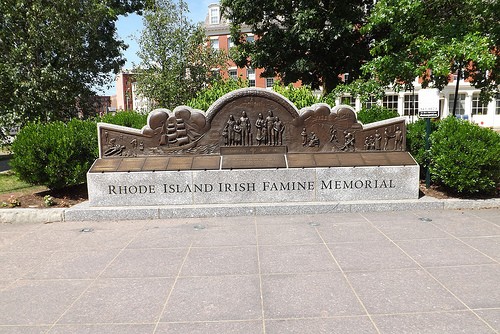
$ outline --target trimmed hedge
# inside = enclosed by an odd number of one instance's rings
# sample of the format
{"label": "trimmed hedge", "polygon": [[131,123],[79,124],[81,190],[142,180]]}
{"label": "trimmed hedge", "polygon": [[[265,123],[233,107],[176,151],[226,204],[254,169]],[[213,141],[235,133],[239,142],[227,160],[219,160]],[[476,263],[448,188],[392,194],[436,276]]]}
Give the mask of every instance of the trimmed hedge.
{"label": "trimmed hedge", "polygon": [[82,120],[74,119],[67,123],[59,121],[47,123],[31,123],[22,128],[15,138],[11,148],[14,155],[11,164],[19,179],[34,185],[44,185],[51,189],[59,189],[70,186],[86,183],[86,174],[92,164],[98,156],[98,145],[96,121],[100,121],[140,129],[147,123],[147,115],[131,112],[119,112],[113,115],[109,114],[100,119],[92,120]]}
{"label": "trimmed hedge", "polygon": [[375,122],[396,117],[400,117],[397,111],[387,109],[381,106],[373,106],[368,109],[362,108],[357,114],[357,119],[364,124],[374,123]]}
{"label": "trimmed hedge", "polygon": [[148,114],[143,114],[133,111],[121,111],[114,114],[107,114],[103,116],[100,120],[102,122],[129,127],[140,129],[145,125],[146,125],[147,121]]}
{"label": "trimmed hedge", "polygon": [[14,154],[11,165],[20,180],[36,185],[44,185],[52,189],[59,189],[68,186],[80,184],[86,182],[86,174],[94,160],[98,157],[96,123],[92,121],[83,121],[75,119],[67,123],[59,121],[44,124],[40,123],[31,123],[22,128],[16,137],[12,145],[12,150]]}
{"label": "trimmed hedge", "polygon": [[[426,128],[426,122],[424,119],[420,119],[413,123],[409,123],[407,126],[407,149],[412,155],[420,166],[420,172],[423,179],[425,171],[425,168],[428,164],[429,154],[426,150],[425,146]],[[436,131],[438,127],[438,123],[434,121],[431,121],[431,134]]]}
{"label": "trimmed hedge", "polygon": [[497,186],[500,182],[500,135],[491,130],[451,116],[439,122],[438,130],[431,135],[430,164],[430,170],[433,181],[446,187],[461,195],[479,195],[494,194]]}

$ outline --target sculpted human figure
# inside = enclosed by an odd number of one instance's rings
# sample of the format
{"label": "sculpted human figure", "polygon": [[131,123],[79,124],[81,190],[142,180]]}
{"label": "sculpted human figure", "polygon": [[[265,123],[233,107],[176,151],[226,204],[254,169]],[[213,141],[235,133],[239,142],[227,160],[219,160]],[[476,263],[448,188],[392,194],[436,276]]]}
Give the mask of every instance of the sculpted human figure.
{"label": "sculpted human figure", "polygon": [[314,132],[311,132],[311,137],[310,137],[308,146],[311,147],[313,147],[318,146],[319,148],[320,143],[319,139]]}
{"label": "sculpted human figure", "polygon": [[224,144],[225,146],[229,146],[229,142],[228,133],[227,125],[226,125],[223,130],[222,135],[222,136],[224,140]]}
{"label": "sculpted human figure", "polygon": [[251,124],[249,119],[246,113],[246,111],[242,111],[242,116],[240,117],[241,135],[242,138],[241,143],[244,146],[250,145]]}
{"label": "sculpted human figure", "polygon": [[367,150],[369,150],[370,145],[370,141],[369,136],[366,136],[365,139],[364,144],[364,148],[365,152]]}
{"label": "sculpted human figure", "polygon": [[330,128],[330,142],[335,142],[333,141],[337,140],[337,129],[333,126],[335,125],[331,125]]}
{"label": "sculpted human figure", "polygon": [[371,150],[375,150],[375,139],[373,135],[371,137],[370,135],[369,144],[369,149]]}
{"label": "sculpted human figure", "polygon": [[394,150],[403,150],[402,146],[403,136],[402,132],[399,127],[396,127],[395,135],[395,139]]}
{"label": "sculpted human figure", "polygon": [[354,151],[355,149],[355,139],[354,134],[346,130],[344,132],[345,141],[343,149],[345,149],[349,151]]}
{"label": "sculpted human figure", "polygon": [[378,131],[379,130],[376,130],[375,137],[375,150],[381,150],[381,143],[382,137]]}
{"label": "sculpted human figure", "polygon": [[256,130],[256,139],[257,143],[259,146],[263,143],[265,143],[266,137],[266,122],[263,117],[262,113],[259,113],[255,124]]}
{"label": "sculpted human figure", "polygon": [[272,110],[271,110],[268,111],[268,115],[266,118],[266,140],[267,140],[266,144],[270,145],[274,145],[273,141],[274,137],[273,131],[275,116],[274,118]]}
{"label": "sculpted human figure", "polygon": [[285,129],[285,126],[277,116],[275,119],[275,121],[273,126],[274,138],[274,145],[282,145],[283,141],[283,133]]}
{"label": "sculpted human figure", "polygon": [[306,146],[307,144],[307,137],[308,137],[307,133],[306,128],[303,128],[302,133],[301,131],[302,141],[302,146]]}
{"label": "sculpted human figure", "polygon": [[385,152],[388,148],[389,139],[395,136],[389,133],[387,128],[385,128],[384,131],[384,150]]}
{"label": "sculpted human figure", "polygon": [[235,135],[234,128],[236,123],[233,115],[230,115],[225,127],[226,132],[227,130],[228,141],[228,145],[234,145],[235,143]]}
{"label": "sculpted human figure", "polygon": [[242,143],[242,133],[241,120],[237,120],[235,124],[233,129],[234,135],[234,145],[241,145]]}

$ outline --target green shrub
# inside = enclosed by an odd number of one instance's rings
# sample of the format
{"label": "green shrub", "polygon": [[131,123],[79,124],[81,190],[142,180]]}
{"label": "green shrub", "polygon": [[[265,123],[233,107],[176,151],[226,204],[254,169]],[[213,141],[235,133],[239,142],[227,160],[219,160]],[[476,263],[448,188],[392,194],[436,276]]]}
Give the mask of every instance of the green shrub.
{"label": "green shrub", "polygon": [[396,117],[400,117],[397,111],[390,110],[384,107],[376,105],[368,109],[364,108],[360,110],[357,114],[357,119],[364,124],[367,124],[379,121]]}
{"label": "green shrub", "polygon": [[[417,122],[411,123],[407,125],[407,138],[406,136],[407,149],[412,155],[420,166],[421,176],[422,177],[424,176],[425,168],[427,165],[428,157],[429,155],[425,148],[426,126],[426,121],[423,119],[419,119]],[[437,130],[438,123],[431,121],[431,133]]]}
{"label": "green shrub", "polygon": [[187,104],[190,107],[204,111],[206,111],[213,103],[226,94],[238,89],[248,87],[247,82],[240,79],[236,80],[232,79],[227,79],[225,80],[220,80],[215,82],[209,87],[197,93],[196,97],[190,100]]}
{"label": "green shrub", "polygon": [[13,158],[10,163],[20,180],[36,185],[43,185],[53,189],[59,189],[68,186],[80,184],[86,182],[86,174],[94,161],[98,156],[96,123],[92,121],[85,121],[74,119],[67,123],[58,121],[49,123],[30,123],[21,129],[17,135],[12,145]]}
{"label": "green shrub", "polygon": [[133,111],[120,111],[113,114],[107,114],[103,116],[100,120],[102,122],[129,127],[133,128],[140,129],[147,123],[147,114],[143,114]]}
{"label": "green shrub", "polygon": [[316,96],[312,90],[309,86],[294,87],[292,83],[285,87],[281,82],[277,81],[273,86],[273,90],[278,93],[282,95],[292,102],[299,110],[305,107],[308,107],[320,102],[320,97]]}
{"label": "green shrub", "polygon": [[500,181],[500,135],[493,131],[451,116],[439,122],[438,130],[431,135],[431,147],[430,151],[431,159],[430,169],[432,180],[462,195],[474,195],[494,193],[497,185]]}

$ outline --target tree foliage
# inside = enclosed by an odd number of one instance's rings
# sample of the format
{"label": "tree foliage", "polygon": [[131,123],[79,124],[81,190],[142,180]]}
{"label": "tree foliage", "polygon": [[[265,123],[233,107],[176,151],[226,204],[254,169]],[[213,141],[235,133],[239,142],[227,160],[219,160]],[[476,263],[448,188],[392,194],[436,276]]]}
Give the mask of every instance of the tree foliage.
{"label": "tree foliage", "polygon": [[408,88],[417,76],[423,79],[422,87],[432,86],[441,89],[448,84],[450,73],[455,73],[459,70],[463,71],[462,77],[471,78],[471,84],[482,90],[483,96],[489,96],[498,89],[500,78],[500,22],[498,18],[500,11],[500,2],[488,0],[379,0],[368,18],[368,22],[363,31],[371,36],[372,42],[371,54],[375,57],[364,66],[365,73],[385,85],[393,85],[397,88]]}
{"label": "tree foliage", "polygon": [[15,125],[23,125],[30,121],[64,120],[88,111],[86,107],[90,96],[94,95],[92,87],[101,86],[110,79],[110,72],[117,72],[124,63],[121,52],[126,48],[125,44],[116,38],[115,20],[121,15],[140,10],[143,5],[143,0],[117,0],[99,1],[61,0],[49,2],[45,0],[2,0],[0,4],[0,130],[3,134]]}
{"label": "tree foliage", "polygon": [[[340,81],[339,75],[349,73],[351,78],[356,78],[360,72],[360,66],[369,57],[367,41],[359,30],[373,1],[365,0],[342,1],[336,0],[328,1],[306,0],[293,1],[243,0],[220,0],[224,14],[232,21],[232,36],[237,48],[230,54],[239,66],[249,65],[256,68],[260,67],[265,69],[263,76],[272,77],[278,74],[286,85],[301,80],[303,84],[310,85],[314,88],[322,86],[328,94]],[[254,42],[247,42],[240,29],[247,24],[257,36]]]}
{"label": "tree foliage", "polygon": [[156,0],[146,8],[144,15],[144,29],[139,40],[141,64],[135,71],[139,92],[144,96],[154,101],[157,106],[171,108],[188,102],[191,98],[195,97],[196,93],[218,78],[211,69],[224,67],[227,62],[227,55],[221,51],[217,51],[208,46],[204,30],[201,25],[195,25],[187,19],[188,6],[182,1],[177,3],[170,0]]}

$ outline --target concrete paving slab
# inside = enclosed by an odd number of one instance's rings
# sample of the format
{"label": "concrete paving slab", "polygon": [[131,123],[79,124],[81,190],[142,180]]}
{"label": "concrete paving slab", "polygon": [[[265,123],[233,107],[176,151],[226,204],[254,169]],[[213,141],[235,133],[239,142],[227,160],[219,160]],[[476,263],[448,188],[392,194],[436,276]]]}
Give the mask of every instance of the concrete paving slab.
{"label": "concrete paving slab", "polygon": [[391,315],[383,316],[374,316],[374,320],[382,333],[408,333],[431,334],[437,333],[444,334],[469,333],[480,334],[489,334],[493,332],[490,327],[480,319],[472,311],[462,311],[458,312],[424,313]]}
{"label": "concrete paving slab", "polygon": [[[338,262],[343,271],[347,272],[352,271],[374,271],[384,269],[394,269],[417,268],[417,264],[395,245],[386,239],[379,241],[361,242],[351,243],[331,244],[327,245]],[[383,254],[383,256],[374,256],[374,254]]]}
{"label": "concrete paving slab", "polygon": [[263,333],[263,328],[262,321],[220,321],[216,322],[201,322],[179,323],[160,323],[156,329],[156,334],[195,334],[218,333],[227,333],[250,334],[256,334]]}
{"label": "concrete paving slab", "polygon": [[0,269],[0,333],[152,333],[391,333],[497,333],[500,327],[500,298],[498,287],[500,280],[499,244],[500,209],[478,210],[433,210],[419,211],[343,213],[339,212],[299,215],[178,218],[145,220],[63,221],[47,224],[39,222],[0,224]]}
{"label": "concrete paving slab", "polygon": [[357,272],[347,273],[347,278],[351,283],[370,314],[389,314],[404,313],[459,310],[464,308],[463,304],[458,301],[453,295],[437,282],[426,272],[422,270],[409,269],[389,270],[384,269],[372,272]]}
{"label": "concrete paving slab", "polygon": [[495,263],[495,261],[469,246],[456,239],[432,239],[430,240],[410,240],[397,242],[397,245],[403,249],[408,254],[419,264],[424,267],[437,267],[462,265],[485,264]]}
{"label": "concrete paving slab", "polygon": [[222,321],[261,320],[262,316],[259,279],[258,275],[240,275],[236,276],[182,277],[176,281],[174,289],[167,302],[165,310],[161,318],[161,322],[214,321]]}
{"label": "concrete paving slab", "polygon": [[498,290],[500,274],[500,266],[498,264],[486,265],[462,266],[435,268],[428,269],[431,274],[448,289],[465,303],[468,307],[472,309],[493,308],[497,307],[500,300],[500,288]]}
{"label": "concrete paving slab", "polygon": [[326,318],[335,316],[350,315],[361,315],[365,314],[362,306],[342,274],[337,272],[300,274],[270,275],[263,275],[262,280],[263,303],[265,318],[270,319],[318,318]]}
{"label": "concrete paving slab", "polygon": [[69,309],[63,315],[57,324],[128,324],[155,323],[161,314],[165,299],[171,289],[174,282],[174,278],[149,278],[115,279],[102,278],[95,281],[88,288],[80,297],[76,299]]}
{"label": "concrete paving slab", "polygon": [[329,334],[333,333],[352,334],[375,334],[377,332],[373,324],[367,316],[350,316],[348,317],[320,318],[306,319],[270,320],[266,321],[266,329],[268,333],[278,333],[299,334],[306,333]]}

